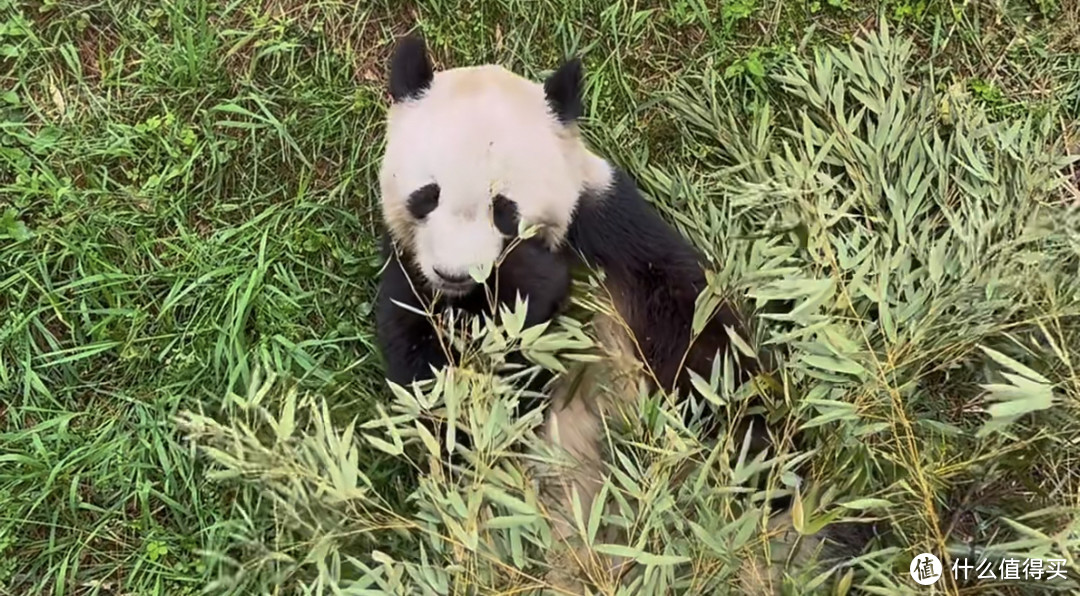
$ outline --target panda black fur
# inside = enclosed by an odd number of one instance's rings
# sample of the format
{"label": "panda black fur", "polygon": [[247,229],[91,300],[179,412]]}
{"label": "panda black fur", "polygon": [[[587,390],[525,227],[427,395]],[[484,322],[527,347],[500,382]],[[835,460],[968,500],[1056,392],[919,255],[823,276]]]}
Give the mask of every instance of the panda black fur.
{"label": "panda black fur", "polygon": [[[589,266],[603,271],[607,288],[621,317],[629,327],[656,383],[666,391],[676,391],[684,395],[690,391],[690,369],[708,379],[715,357],[728,349],[729,339],[724,327],[728,326],[743,334],[746,330],[736,312],[726,305],[721,306],[691,345],[691,329],[697,298],[706,288],[706,280],[699,252],[646,202],[635,183],[625,172],[615,169],[611,188],[603,193],[585,193],[575,214],[568,241]],[[743,356],[739,360],[737,383],[746,381],[758,368],[758,363]]]}
{"label": "panda black fur", "polygon": [[[589,369],[595,380],[571,387],[566,383],[549,386],[551,402],[544,428],[546,435],[583,463],[569,473],[587,511],[599,474],[602,407],[592,401],[601,376],[618,368],[627,378],[621,390],[627,399],[635,399],[642,367],[649,385],[684,395],[690,392],[689,369],[708,378],[716,355],[728,352],[727,326],[742,334],[746,329],[736,311],[723,305],[691,343],[691,327],[697,299],[706,286],[702,255],[644,199],[631,177],[587,149],[576,127],[583,106],[581,62],[571,58],[539,85],[492,64],[434,72],[423,40],[412,35],[399,42],[391,62],[389,89],[393,100],[388,118],[387,147],[380,174],[382,212],[388,231],[382,247],[388,263],[381,278],[376,314],[379,343],[387,364],[387,377],[400,385],[425,378],[448,361],[428,318],[396,306],[394,300],[425,311],[421,304],[442,293],[439,304],[473,313],[490,312],[484,287],[467,281],[469,267],[495,262],[521,223],[540,226],[542,233],[519,244],[491,274],[498,282],[498,301],[511,302],[519,292],[529,300],[528,327],[558,316],[570,293],[570,270],[580,264],[600,270],[619,321],[599,316],[595,322],[610,357],[607,370]],[[737,352],[738,385],[756,372],[760,364]],[[550,379],[540,378],[530,387],[537,390]]]}

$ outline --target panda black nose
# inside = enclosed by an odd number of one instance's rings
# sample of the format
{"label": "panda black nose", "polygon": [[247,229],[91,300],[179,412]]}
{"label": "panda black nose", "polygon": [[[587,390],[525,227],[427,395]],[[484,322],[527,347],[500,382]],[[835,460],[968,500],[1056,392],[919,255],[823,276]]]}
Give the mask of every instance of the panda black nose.
{"label": "panda black nose", "polygon": [[437,268],[434,268],[434,272],[438,275],[440,279],[446,282],[454,284],[461,284],[470,280],[472,278],[467,274],[449,274]]}

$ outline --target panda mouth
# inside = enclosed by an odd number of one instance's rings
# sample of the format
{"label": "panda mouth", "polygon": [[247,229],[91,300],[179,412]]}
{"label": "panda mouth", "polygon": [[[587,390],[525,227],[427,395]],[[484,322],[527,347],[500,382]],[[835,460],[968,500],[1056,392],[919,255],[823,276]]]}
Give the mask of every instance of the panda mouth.
{"label": "panda mouth", "polygon": [[470,280],[469,281],[455,282],[439,281],[433,284],[435,290],[449,297],[459,297],[469,293],[477,285],[474,281]]}

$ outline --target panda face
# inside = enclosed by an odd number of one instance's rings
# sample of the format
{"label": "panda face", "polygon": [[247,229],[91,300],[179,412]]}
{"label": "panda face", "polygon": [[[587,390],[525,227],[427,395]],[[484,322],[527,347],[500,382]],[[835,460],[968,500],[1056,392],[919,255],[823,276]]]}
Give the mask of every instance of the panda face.
{"label": "panda face", "polygon": [[[391,233],[414,261],[428,285],[452,297],[467,293],[477,284],[470,272],[493,271],[509,241],[522,229],[536,226],[553,250],[564,238],[581,192],[589,186],[611,180],[607,164],[584,149],[573,122],[562,117],[557,100],[560,96],[577,97],[577,86],[562,94],[559,88],[533,82],[495,65],[459,68],[433,73],[422,45],[400,45],[391,68],[391,91],[395,100],[389,109],[385,151],[380,174],[382,213]],[[565,73],[573,81],[577,71]]]}
{"label": "panda face", "polygon": [[563,126],[551,115],[541,87],[495,66],[439,72],[426,96],[394,107],[388,125],[387,147],[383,167],[383,208],[392,226],[399,229],[398,237],[407,240],[413,257],[429,284],[451,296],[468,292],[475,285],[470,270],[492,270],[508,240],[518,234],[519,224],[541,226],[555,243],[564,235],[581,189],[580,175],[576,172]]}
{"label": "panda face", "polygon": [[472,273],[495,263],[508,243],[518,233],[520,220],[517,203],[498,192],[484,202],[470,200],[469,195],[458,194],[459,200],[455,203],[452,194],[446,193],[436,180],[418,188],[409,194],[405,202],[405,211],[410,221],[412,242],[411,253],[429,285],[447,295],[454,296],[466,294],[478,284]]}

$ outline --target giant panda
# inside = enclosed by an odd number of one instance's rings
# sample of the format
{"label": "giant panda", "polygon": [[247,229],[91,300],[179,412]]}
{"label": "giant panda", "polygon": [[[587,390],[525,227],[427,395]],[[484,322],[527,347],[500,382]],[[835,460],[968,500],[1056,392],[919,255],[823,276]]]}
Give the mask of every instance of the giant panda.
{"label": "giant panda", "polygon": [[[390,380],[401,385],[431,377],[431,368],[447,364],[446,350],[435,341],[429,318],[399,305],[451,307],[475,314],[491,311],[486,297],[497,277],[499,302],[508,302],[519,292],[530,300],[526,327],[545,321],[560,313],[570,290],[570,268],[582,264],[602,271],[608,292],[652,383],[665,390],[689,391],[689,369],[708,377],[714,357],[728,348],[725,326],[743,330],[743,323],[732,308],[723,305],[691,345],[691,327],[696,301],[707,284],[700,253],[645,200],[628,174],[586,148],[577,126],[583,110],[581,60],[568,59],[540,85],[497,65],[469,66],[434,72],[423,38],[412,34],[399,42],[391,60],[389,89],[392,102],[387,115],[385,148],[379,172],[380,204],[386,231],[381,244],[385,260],[376,307],[376,330]],[[540,232],[503,255],[521,227],[537,226]],[[740,381],[755,369],[756,364],[743,355],[739,362]],[[486,283],[477,283],[469,274],[478,267],[493,271]]]}
{"label": "giant panda", "polygon": [[[495,315],[489,298],[493,293],[500,303],[511,302],[519,294],[529,299],[525,327],[548,321],[565,311],[573,272],[582,267],[599,272],[616,316],[598,315],[592,324],[608,358],[573,381],[537,376],[528,387],[549,397],[543,433],[578,461],[563,485],[561,510],[569,517],[571,489],[577,491],[586,512],[599,482],[603,409],[596,399],[601,382],[618,386],[617,394],[635,400],[641,383],[681,396],[690,393],[690,370],[708,378],[715,358],[729,351],[728,327],[745,334],[746,322],[730,305],[721,305],[696,338],[690,337],[695,306],[707,283],[701,253],[648,203],[629,174],[587,148],[578,127],[583,113],[583,68],[580,59],[570,58],[539,83],[492,64],[435,71],[422,37],[410,34],[398,42],[390,61],[385,146],[379,172],[380,207],[385,228],[382,247],[386,263],[380,278],[375,314],[378,343],[386,363],[386,379],[401,385],[430,378],[433,370],[448,364],[456,354],[438,341],[430,319],[419,312],[452,308],[468,313]],[[738,366],[736,384],[746,381],[762,364],[740,352],[730,351]],[[522,241],[517,231],[533,225],[540,233]],[[478,282],[470,273],[490,270],[489,277]],[[568,518],[563,521],[564,538],[573,532]]]}

